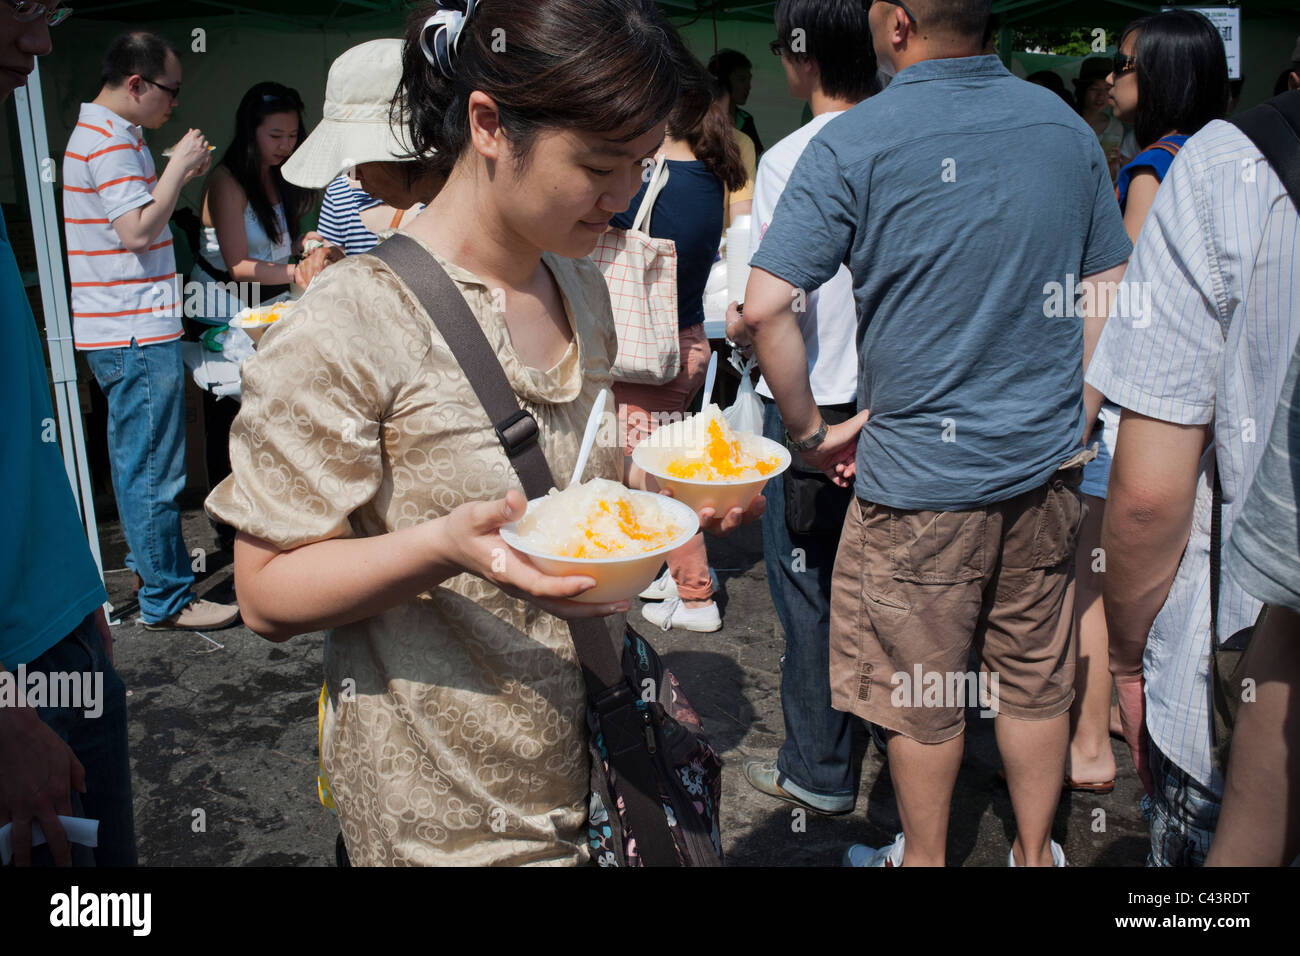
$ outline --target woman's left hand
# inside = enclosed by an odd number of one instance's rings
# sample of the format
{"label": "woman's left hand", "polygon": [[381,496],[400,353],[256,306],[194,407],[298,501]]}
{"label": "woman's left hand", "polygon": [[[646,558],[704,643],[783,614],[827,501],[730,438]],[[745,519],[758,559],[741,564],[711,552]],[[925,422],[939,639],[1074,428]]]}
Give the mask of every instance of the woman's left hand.
{"label": "woman's left hand", "polygon": [[[749,503],[745,510],[735,506],[719,518],[712,507],[701,508],[697,513],[700,520],[701,529],[717,536],[725,536],[740,526],[760,519],[766,508],[766,498],[758,493]],[[674,498],[671,488],[661,488],[658,493]]]}

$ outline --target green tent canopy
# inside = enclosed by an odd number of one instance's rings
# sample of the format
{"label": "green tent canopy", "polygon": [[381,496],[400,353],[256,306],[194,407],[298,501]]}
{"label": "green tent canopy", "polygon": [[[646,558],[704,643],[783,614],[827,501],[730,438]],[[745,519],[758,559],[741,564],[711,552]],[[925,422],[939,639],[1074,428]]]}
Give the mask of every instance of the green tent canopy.
{"label": "green tent canopy", "polygon": [[[182,4],[152,0],[112,0],[91,10],[77,9],[77,17],[148,22],[181,18],[227,15],[254,17],[264,22],[278,21],[293,29],[371,25],[376,19],[390,20],[414,5],[406,0],[276,0],[256,5],[250,0],[187,0]],[[1160,9],[1160,4],[1121,0],[993,0],[992,9],[1006,25],[1098,26],[1111,29]],[[717,19],[723,21],[744,21],[771,24],[776,3],[750,0],[659,0],[659,4],[673,20]],[[1297,17],[1295,0],[1246,0],[1241,5],[1244,20]]]}

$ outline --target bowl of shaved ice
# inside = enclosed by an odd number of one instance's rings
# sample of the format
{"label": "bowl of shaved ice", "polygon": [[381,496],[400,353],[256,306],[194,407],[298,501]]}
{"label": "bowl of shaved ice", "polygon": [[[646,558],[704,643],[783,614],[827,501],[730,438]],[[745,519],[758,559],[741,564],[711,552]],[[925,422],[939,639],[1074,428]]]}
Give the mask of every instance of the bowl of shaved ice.
{"label": "bowl of shaved ice", "polygon": [[596,586],[571,599],[582,603],[604,603],[625,600],[645,589],[655,579],[667,553],[685,544],[699,529],[699,518],[689,506],[663,495],[629,489],[617,482],[597,478],[530,501],[523,517],[501,528],[499,533],[509,547],[528,556],[539,569],[549,575],[585,575],[596,579]]}
{"label": "bowl of shaved ice", "polygon": [[256,346],[267,329],[287,312],[292,302],[282,301],[260,307],[244,309],[235,315],[228,323],[231,327],[241,329],[248,334]]}
{"label": "bowl of shaved ice", "polygon": [[768,481],[786,470],[791,462],[791,454],[785,445],[760,436],[732,430],[716,404],[710,404],[699,413],[684,420],[661,427],[633,449],[633,462],[658,480],[660,485],[670,489],[675,497],[696,511],[710,507],[720,518],[733,508],[746,509]]}

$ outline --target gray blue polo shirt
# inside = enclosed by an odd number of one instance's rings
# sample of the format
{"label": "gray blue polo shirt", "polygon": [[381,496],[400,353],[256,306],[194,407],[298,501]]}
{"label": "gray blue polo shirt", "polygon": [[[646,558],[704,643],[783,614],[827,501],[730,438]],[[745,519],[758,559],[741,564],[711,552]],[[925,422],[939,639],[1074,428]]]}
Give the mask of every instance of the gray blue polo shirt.
{"label": "gray blue polo shirt", "polygon": [[965,510],[1011,498],[1040,485],[1079,448],[1085,416],[1082,394],[1082,313],[1073,298],[1079,279],[1125,262],[1131,250],[1100,145],[1093,131],[1053,92],[1013,77],[995,56],[923,61],[901,71],[887,89],[835,118],[812,140],[795,167],[752,264],[804,290],[816,290],[844,263],[852,271],[858,317],[859,407],[872,410],[858,444],[856,494],[871,501],[904,509]]}

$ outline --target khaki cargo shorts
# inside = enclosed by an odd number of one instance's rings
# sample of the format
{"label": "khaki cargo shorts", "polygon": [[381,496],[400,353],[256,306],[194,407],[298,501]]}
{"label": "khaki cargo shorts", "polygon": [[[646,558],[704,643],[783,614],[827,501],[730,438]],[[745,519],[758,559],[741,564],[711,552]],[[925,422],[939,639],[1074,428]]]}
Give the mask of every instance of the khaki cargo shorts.
{"label": "khaki cargo shorts", "polygon": [[[1051,719],[1072,706],[1076,650],[1074,635],[1074,556],[1084,506],[1079,490],[1084,464],[1096,454],[1086,449],[1066,462],[1045,485],[1003,502],[962,512],[901,510],[857,499],[848,510],[835,564],[831,598],[830,671],[832,706],[924,743],[939,743],[963,733],[965,707],[979,707],[983,717],[999,713],[1026,720]],[[967,671],[972,644],[979,655],[979,672]]]}

